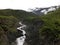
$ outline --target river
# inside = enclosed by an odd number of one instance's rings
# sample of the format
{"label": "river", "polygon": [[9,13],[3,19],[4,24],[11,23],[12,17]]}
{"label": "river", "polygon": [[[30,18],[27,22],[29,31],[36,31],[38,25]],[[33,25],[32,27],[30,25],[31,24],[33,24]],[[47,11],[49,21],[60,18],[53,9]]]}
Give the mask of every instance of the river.
{"label": "river", "polygon": [[21,26],[17,28],[19,30],[23,32],[22,34],[24,35],[16,39],[17,45],[23,45],[26,38],[25,34],[26,34],[25,30],[23,29],[27,26],[24,24],[21,23],[23,22],[19,22],[19,26],[20,24]]}

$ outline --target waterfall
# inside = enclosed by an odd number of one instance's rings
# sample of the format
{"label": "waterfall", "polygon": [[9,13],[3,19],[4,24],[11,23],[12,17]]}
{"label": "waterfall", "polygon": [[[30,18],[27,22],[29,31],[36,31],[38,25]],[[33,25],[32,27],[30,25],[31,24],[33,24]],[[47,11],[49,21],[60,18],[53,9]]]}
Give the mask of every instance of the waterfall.
{"label": "waterfall", "polygon": [[24,29],[26,26],[27,25],[25,25],[20,22],[19,23],[21,26],[17,28],[19,30],[23,32],[22,34],[24,35],[16,39],[17,45],[23,45],[24,42],[26,37],[25,35],[26,33]]}

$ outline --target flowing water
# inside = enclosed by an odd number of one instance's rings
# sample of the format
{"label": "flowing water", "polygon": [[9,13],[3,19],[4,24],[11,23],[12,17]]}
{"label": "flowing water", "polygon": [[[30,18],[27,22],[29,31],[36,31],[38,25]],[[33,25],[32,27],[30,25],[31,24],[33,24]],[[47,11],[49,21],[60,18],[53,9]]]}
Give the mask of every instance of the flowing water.
{"label": "flowing water", "polygon": [[22,30],[27,26],[25,25],[20,22],[19,23],[21,26],[17,28],[19,30],[23,32],[22,34],[24,35],[18,38],[17,38],[16,42],[17,40],[17,45],[23,45],[24,42],[26,37],[25,34],[26,34],[25,30]]}

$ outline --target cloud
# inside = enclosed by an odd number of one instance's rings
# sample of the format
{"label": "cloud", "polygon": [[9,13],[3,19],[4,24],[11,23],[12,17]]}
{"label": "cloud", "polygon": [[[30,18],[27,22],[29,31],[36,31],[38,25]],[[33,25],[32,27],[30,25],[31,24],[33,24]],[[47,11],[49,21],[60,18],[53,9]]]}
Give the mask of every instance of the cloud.
{"label": "cloud", "polygon": [[15,9],[20,9],[27,10],[29,8],[42,7],[47,7],[51,6],[58,5],[60,4],[60,0],[0,0],[0,9],[10,8]]}

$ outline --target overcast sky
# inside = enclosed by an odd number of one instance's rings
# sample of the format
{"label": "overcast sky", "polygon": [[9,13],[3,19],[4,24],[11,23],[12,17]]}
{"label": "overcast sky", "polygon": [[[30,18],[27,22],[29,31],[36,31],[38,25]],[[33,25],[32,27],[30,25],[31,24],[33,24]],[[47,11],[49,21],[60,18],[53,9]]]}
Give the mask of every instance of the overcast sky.
{"label": "overcast sky", "polygon": [[60,4],[60,0],[0,0],[0,9],[7,9],[5,8],[17,9],[28,10],[30,7],[32,9],[36,7],[47,7],[51,6],[58,5]]}

